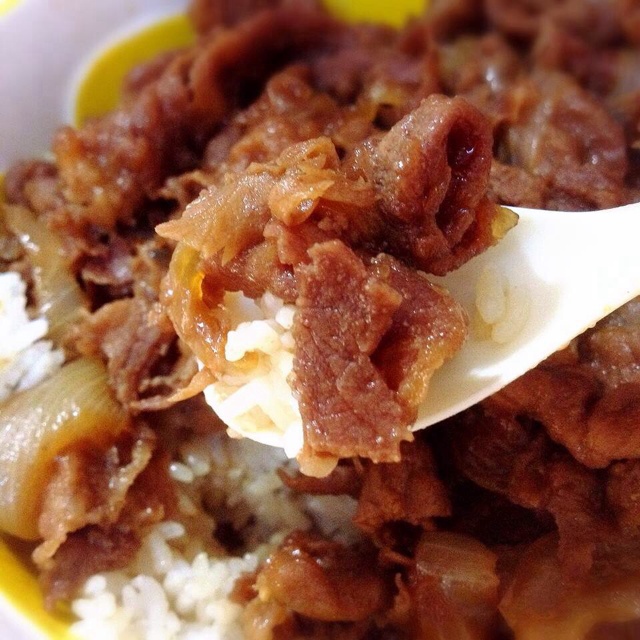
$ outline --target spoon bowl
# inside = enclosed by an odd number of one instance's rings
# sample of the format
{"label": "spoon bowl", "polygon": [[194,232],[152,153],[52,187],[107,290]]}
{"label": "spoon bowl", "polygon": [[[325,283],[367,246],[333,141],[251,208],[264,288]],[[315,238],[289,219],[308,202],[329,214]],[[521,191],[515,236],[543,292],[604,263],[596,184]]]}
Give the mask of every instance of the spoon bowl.
{"label": "spoon bowl", "polygon": [[510,207],[519,217],[518,224],[496,245],[446,276],[432,279],[449,290],[454,298],[465,308],[471,320],[470,334],[462,349],[435,373],[413,429],[420,430],[458,413],[496,392],[532,368],[604,317],[640,293],[640,202],[616,208],[591,212],[559,212]]}

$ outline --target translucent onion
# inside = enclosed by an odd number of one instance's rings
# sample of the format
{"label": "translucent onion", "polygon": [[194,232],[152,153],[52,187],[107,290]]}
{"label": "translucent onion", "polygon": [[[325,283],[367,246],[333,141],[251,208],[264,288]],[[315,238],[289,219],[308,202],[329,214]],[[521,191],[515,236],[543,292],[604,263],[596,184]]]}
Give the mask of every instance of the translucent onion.
{"label": "translucent onion", "polygon": [[415,590],[418,609],[421,638],[468,640],[477,640],[495,637],[496,609],[499,599],[499,580],[496,570],[497,556],[480,542],[466,535],[450,532],[434,532],[423,533],[416,551]]}
{"label": "translucent onion", "polygon": [[87,307],[87,301],[71,270],[59,238],[39,219],[29,210],[20,206],[4,205],[4,216],[7,224],[11,230],[19,239],[28,257],[33,269],[33,275],[39,312],[47,318],[49,325],[48,337],[59,345],[65,333],[77,317],[80,310]]}
{"label": "translucent onion", "polygon": [[224,348],[229,327],[222,306],[224,290],[220,289],[205,291],[203,287],[204,281],[204,274],[201,267],[200,254],[184,242],[179,242],[173,253],[168,273],[163,286],[163,303],[179,337],[188,345],[200,362],[212,372],[222,371],[225,366]]}
{"label": "translucent onion", "polygon": [[0,530],[21,538],[33,540],[39,537],[37,523],[43,495],[53,461],[58,454],[76,443],[87,442],[104,445],[129,426],[129,418],[110,391],[104,366],[98,360],[81,358],[65,366],[45,382],[31,389],[14,395],[0,406]]}

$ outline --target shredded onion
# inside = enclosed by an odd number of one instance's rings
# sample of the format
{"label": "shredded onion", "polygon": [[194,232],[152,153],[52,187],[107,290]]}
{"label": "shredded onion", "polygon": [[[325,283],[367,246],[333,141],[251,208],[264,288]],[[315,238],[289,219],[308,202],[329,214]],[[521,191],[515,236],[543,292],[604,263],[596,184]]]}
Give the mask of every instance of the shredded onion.
{"label": "shredded onion", "polygon": [[0,406],[0,530],[21,538],[33,540],[39,538],[37,525],[43,492],[46,486],[50,465],[58,454],[76,443],[89,441],[97,444],[109,441],[129,425],[129,419],[110,391],[104,366],[98,360],[81,358],[65,366],[39,386],[12,396]]}
{"label": "shredded onion", "polygon": [[39,313],[47,318],[49,325],[48,337],[60,346],[65,333],[77,317],[80,310],[87,307],[85,296],[70,270],[61,242],[53,232],[29,210],[21,206],[5,205],[4,210],[5,219],[11,231],[19,238],[32,266],[37,302]]}

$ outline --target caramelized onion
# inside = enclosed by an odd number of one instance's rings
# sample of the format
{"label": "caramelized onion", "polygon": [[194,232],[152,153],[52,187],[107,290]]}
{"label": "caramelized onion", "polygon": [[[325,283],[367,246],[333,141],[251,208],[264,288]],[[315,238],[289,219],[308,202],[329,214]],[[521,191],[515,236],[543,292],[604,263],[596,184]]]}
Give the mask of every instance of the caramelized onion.
{"label": "caramelized onion", "polygon": [[203,288],[204,274],[201,268],[199,253],[184,242],[180,242],[174,251],[168,273],[163,284],[163,302],[179,336],[188,345],[199,360],[211,371],[221,371],[224,366],[224,345],[228,326],[221,309],[223,290],[207,291]]}
{"label": "caramelized onion", "polygon": [[108,386],[106,370],[98,360],[83,358],[66,365],[52,377],[37,387],[14,395],[0,406],[0,530],[25,539],[38,539],[37,523],[42,498],[51,464],[60,452],[81,441],[98,443],[110,440],[128,426],[130,420],[112,395]]}
{"label": "caramelized onion", "polygon": [[420,632],[419,637],[434,638],[455,638],[466,640],[495,637],[496,609],[498,602],[499,579],[496,573],[497,556],[480,542],[463,534],[433,531],[424,533],[417,547],[414,583]]}
{"label": "caramelized onion", "polygon": [[28,209],[20,206],[4,205],[4,216],[8,226],[19,239],[28,257],[33,269],[33,275],[36,291],[36,300],[40,313],[47,318],[49,325],[48,337],[56,343],[60,344],[67,330],[77,318],[79,311],[88,306],[85,297],[70,269],[60,241],[52,231]]}

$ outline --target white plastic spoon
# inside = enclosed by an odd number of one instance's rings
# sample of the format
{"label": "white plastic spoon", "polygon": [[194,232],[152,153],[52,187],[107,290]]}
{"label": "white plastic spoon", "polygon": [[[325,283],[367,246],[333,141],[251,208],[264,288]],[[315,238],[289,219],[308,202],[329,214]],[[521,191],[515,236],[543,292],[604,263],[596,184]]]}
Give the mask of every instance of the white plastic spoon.
{"label": "white plastic spoon", "polygon": [[[555,212],[511,207],[519,216],[519,222],[498,244],[446,276],[434,280],[446,287],[472,318],[477,317],[478,279],[482,277],[490,286],[486,293],[491,298],[483,312],[488,316],[497,315],[502,302],[506,302],[505,316],[493,326],[499,338],[507,340],[502,344],[485,335],[478,336],[472,327],[469,337],[461,350],[434,374],[425,400],[420,409],[414,430],[422,429],[457,413],[494,393],[529,370],[608,314],[640,293],[640,202],[618,208],[593,212]],[[501,285],[507,294],[502,299]]]}
{"label": "white plastic spoon", "polygon": [[[445,287],[466,310],[471,320],[470,334],[462,349],[435,373],[413,429],[422,429],[453,415],[489,396],[532,368],[609,313],[640,293],[640,203],[598,212],[555,212],[511,207],[519,216],[519,222],[498,244],[443,278],[429,277]],[[215,384],[204,390],[207,402],[236,434],[285,450],[288,456],[295,457],[302,446],[303,430],[300,416],[293,412],[291,421],[280,429],[268,419],[256,420],[238,409],[238,404],[251,408],[259,393],[247,385],[231,398],[232,410]],[[479,336],[476,322],[479,280],[489,289],[483,294],[483,313],[492,323],[491,329],[498,342],[485,332]],[[246,320],[254,319],[248,310]],[[255,308],[254,304],[247,300],[248,307]]]}

